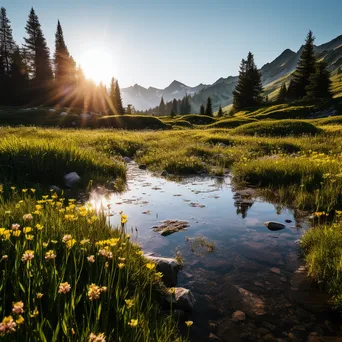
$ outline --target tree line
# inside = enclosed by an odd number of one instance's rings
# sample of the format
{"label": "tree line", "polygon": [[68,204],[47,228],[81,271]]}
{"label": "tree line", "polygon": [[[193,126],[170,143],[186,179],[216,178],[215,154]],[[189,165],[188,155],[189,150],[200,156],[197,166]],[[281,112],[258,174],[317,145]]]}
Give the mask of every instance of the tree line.
{"label": "tree line", "polygon": [[85,109],[87,111],[95,111],[116,114],[124,114],[124,110],[118,80],[112,79],[109,90],[101,83],[97,86],[94,82],[87,80],[81,67],[77,66],[66,45],[61,24],[58,19],[55,37],[55,51],[52,59],[38,16],[32,7],[25,27],[26,33],[23,44],[20,48],[14,41],[10,21],[7,16],[5,8],[1,7],[0,12],[0,105],[58,105]]}
{"label": "tree line", "polygon": [[[314,51],[314,37],[311,29],[308,34],[301,54],[295,70],[291,76],[288,88],[284,82],[281,86],[277,96],[276,102],[283,103],[287,101],[324,99],[332,97],[330,74],[324,61],[316,59]],[[238,81],[237,85],[233,93],[233,111],[237,111],[252,107],[258,107],[264,102],[268,103],[268,96],[262,97],[263,89],[261,81],[261,75],[255,64],[253,54],[249,52],[246,60],[242,59],[240,66]]]}

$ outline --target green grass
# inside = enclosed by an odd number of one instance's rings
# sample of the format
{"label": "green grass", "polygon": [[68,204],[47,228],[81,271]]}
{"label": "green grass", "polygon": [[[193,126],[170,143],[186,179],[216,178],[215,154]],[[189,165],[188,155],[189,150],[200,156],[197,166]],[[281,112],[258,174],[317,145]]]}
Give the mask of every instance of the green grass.
{"label": "green grass", "polygon": [[53,195],[35,199],[31,189],[26,192],[14,189],[9,199],[4,200],[0,194],[0,271],[2,275],[0,282],[0,316],[3,324],[18,320],[14,331],[5,331],[2,341],[88,341],[91,334],[104,334],[107,341],[168,341],[180,340],[171,309],[162,313],[160,303],[161,294],[167,291],[160,282],[162,274],[156,273],[155,266],[143,258],[141,248],[132,242],[125,229],[126,217],[122,215],[120,228],[114,229],[109,226],[104,212],[97,213],[89,206],[75,206],[75,200],[66,201]]}
{"label": "green grass", "polygon": [[277,136],[300,135],[306,134],[309,135],[314,135],[318,134],[323,131],[310,123],[305,121],[295,120],[282,120],[280,121],[260,121],[246,124],[234,129],[231,133],[239,135],[272,136]]}
{"label": "green grass", "polygon": [[206,128],[235,128],[242,125],[249,123],[255,122],[257,120],[251,118],[243,117],[242,116],[240,117],[233,118],[218,120],[218,121],[213,123],[206,126]]}
{"label": "green grass", "polygon": [[[33,128],[21,129],[8,129],[0,128],[0,134],[2,134],[2,138],[0,142],[0,179],[6,183],[20,184],[32,186],[37,184],[48,185],[54,184],[60,186],[63,182],[63,176],[67,173],[72,172],[76,172],[81,176],[83,185],[87,185],[90,180],[103,183],[108,180],[121,179],[121,181],[116,183],[122,185],[125,178],[125,167],[122,161],[117,158],[110,157],[108,153],[100,151],[93,146],[85,145],[82,148],[71,132],[64,134],[56,134],[51,140],[48,135],[53,135],[58,130],[46,130],[46,134],[44,138],[40,133],[45,131]],[[83,135],[84,143],[88,133],[84,132]]]}
{"label": "green grass", "polygon": [[[300,246],[308,268],[308,274],[315,281],[324,286],[327,291],[331,294],[333,306],[338,309],[342,309],[342,225],[340,221],[341,212],[340,212],[336,223],[329,225],[317,226],[307,231],[303,236],[300,243]],[[319,216],[323,213],[319,212],[315,214]]]}
{"label": "green grass", "polygon": [[[116,128],[133,130],[152,129],[167,129],[169,126],[156,117],[140,115],[121,115],[103,116],[99,114],[94,114],[91,118],[87,119],[80,116],[80,110],[64,108],[54,108],[40,107],[28,108],[0,107],[0,125],[22,126],[20,125],[28,126],[37,125],[35,126],[54,127],[60,127],[103,128]],[[61,112],[67,112],[68,116],[60,116]]]}

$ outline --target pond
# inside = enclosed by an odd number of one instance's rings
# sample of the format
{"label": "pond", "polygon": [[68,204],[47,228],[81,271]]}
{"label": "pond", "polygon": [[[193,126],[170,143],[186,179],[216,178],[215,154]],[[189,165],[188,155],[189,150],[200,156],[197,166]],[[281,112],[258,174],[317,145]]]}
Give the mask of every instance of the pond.
{"label": "pond", "polygon": [[[90,201],[97,206],[110,204],[109,218],[113,227],[120,223],[119,211],[123,211],[128,217],[127,231],[142,245],[144,251],[167,257],[174,257],[178,250],[184,259],[184,266],[178,277],[178,286],[191,289],[197,301],[192,314],[188,314],[185,318],[193,320],[192,333],[192,341],[273,341],[277,339],[302,341],[316,336],[337,336],[340,325],[334,314],[330,312],[327,303],[327,296],[312,284],[306,277],[306,271],[299,257],[297,242],[310,223],[304,212],[278,207],[255,196],[253,189],[234,190],[229,177],[222,178],[200,177],[186,177],[177,182],[167,180],[140,169],[133,163],[128,163],[128,189],[124,193],[105,196],[97,192],[91,194]],[[151,228],[161,224],[165,220],[179,220],[189,223],[185,229],[170,235],[164,236]],[[278,231],[271,231],[265,226],[264,221],[276,221],[284,224],[285,228]],[[211,252],[197,245],[198,239],[214,244],[215,250]],[[231,317],[236,310],[242,311],[246,316],[244,320],[236,322]]]}

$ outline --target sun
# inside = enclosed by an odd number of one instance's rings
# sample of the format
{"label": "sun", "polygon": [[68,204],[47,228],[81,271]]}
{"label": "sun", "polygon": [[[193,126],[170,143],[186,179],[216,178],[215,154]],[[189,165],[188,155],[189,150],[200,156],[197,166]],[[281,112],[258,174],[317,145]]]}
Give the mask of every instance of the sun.
{"label": "sun", "polygon": [[92,80],[98,84],[101,82],[106,85],[108,85],[112,77],[115,77],[115,64],[114,57],[108,53],[104,51],[98,50],[87,50],[81,55],[80,60],[80,65],[86,77],[87,78]]}

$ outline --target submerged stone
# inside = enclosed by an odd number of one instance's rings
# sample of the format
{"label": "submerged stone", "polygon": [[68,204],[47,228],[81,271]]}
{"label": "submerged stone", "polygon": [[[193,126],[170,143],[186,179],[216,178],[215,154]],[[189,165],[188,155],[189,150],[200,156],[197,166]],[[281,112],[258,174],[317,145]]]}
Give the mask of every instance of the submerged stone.
{"label": "submerged stone", "polygon": [[269,221],[264,223],[268,229],[272,231],[276,231],[281,230],[285,228],[285,225],[281,223],[277,222]]}
{"label": "submerged stone", "polygon": [[182,231],[189,227],[189,223],[187,221],[169,220],[164,220],[161,225],[152,227],[154,231],[159,233],[163,236],[171,235],[172,234],[176,232]]}
{"label": "submerged stone", "polygon": [[237,310],[239,311],[235,311],[232,316],[232,321],[235,322],[239,322],[245,320],[246,316],[244,312]]}

